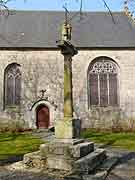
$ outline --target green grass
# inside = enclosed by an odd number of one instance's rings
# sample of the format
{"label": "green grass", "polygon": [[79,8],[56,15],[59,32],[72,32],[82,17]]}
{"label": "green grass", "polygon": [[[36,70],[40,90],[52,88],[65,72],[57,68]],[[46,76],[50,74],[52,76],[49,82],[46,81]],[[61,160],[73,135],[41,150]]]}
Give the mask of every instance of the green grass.
{"label": "green grass", "polygon": [[0,133],[0,159],[5,159],[11,156],[18,155],[22,155],[26,153],[38,150],[40,144],[43,143],[39,138],[35,137],[29,133]]}
{"label": "green grass", "polygon": [[135,151],[135,133],[120,133],[104,132],[97,132],[93,130],[87,130],[82,132],[82,137],[90,140],[96,143],[105,144],[103,145],[111,146],[119,148],[124,149],[131,151]]}
{"label": "green grass", "polygon": [[[9,157],[14,156],[21,155],[38,150],[41,143],[42,145],[43,141],[39,138],[34,136],[29,133],[0,133],[0,160],[2,159],[6,159]],[[123,149],[129,150],[131,151],[135,151],[135,133],[120,133],[102,132],[97,132],[93,130],[87,130],[83,132],[81,136],[86,139],[88,139],[95,142],[96,143],[98,143],[110,146],[117,147]]]}

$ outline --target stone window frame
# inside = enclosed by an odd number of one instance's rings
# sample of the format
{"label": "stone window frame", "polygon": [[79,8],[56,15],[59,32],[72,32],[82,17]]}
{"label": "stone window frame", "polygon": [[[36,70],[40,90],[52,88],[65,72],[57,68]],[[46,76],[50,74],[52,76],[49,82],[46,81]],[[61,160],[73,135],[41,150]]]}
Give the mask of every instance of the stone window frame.
{"label": "stone window frame", "polygon": [[[4,90],[3,103],[4,101],[3,105],[4,109],[11,109],[18,110],[20,106],[21,102],[21,98],[22,82],[22,78],[21,65],[17,63],[10,63],[12,64],[8,64],[4,70]],[[14,80],[15,81],[15,78],[19,76],[20,76],[19,78],[20,82],[19,101],[17,102],[16,103],[15,99],[13,101],[15,102],[11,103],[8,103],[8,102],[7,98],[8,99],[7,95],[8,97],[7,93],[8,95],[7,90],[7,82],[8,76],[7,78],[8,72],[12,77],[13,75]],[[13,89],[14,93],[15,93],[16,83],[14,82],[14,91]],[[14,72],[10,74],[10,70],[13,69]],[[15,96],[12,98],[16,98],[16,95],[14,95]],[[15,67],[15,72],[14,70]]]}
{"label": "stone window frame", "polygon": [[[98,56],[100,57],[96,57],[94,60],[93,59],[89,65],[87,73],[87,87],[88,103],[88,108],[95,107],[105,107],[103,108],[112,107],[118,107],[119,105],[119,78],[120,74],[119,70],[119,66],[112,58],[104,56]],[[90,84],[90,74],[94,74],[94,73],[98,75],[98,104],[93,104],[91,103]],[[100,88],[99,90],[100,82],[99,77],[100,73],[106,74],[107,78],[107,90],[108,96],[107,94],[108,98],[107,101],[107,105],[100,104]],[[116,74],[116,86],[117,86],[115,91],[116,95],[117,103],[113,104],[110,104],[109,101],[109,96],[110,94],[109,89],[108,85],[109,87],[109,75],[108,75],[109,73]],[[103,66],[98,69],[92,67],[97,64],[96,63],[99,65],[101,64],[99,63],[107,63],[112,65],[113,66],[109,69],[105,68],[106,69],[102,68]]]}

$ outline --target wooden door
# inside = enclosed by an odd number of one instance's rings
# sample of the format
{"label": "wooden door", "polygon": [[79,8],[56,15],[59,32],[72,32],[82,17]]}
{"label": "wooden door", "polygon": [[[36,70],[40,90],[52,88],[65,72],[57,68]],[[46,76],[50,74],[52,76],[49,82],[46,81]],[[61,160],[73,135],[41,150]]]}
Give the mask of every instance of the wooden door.
{"label": "wooden door", "polygon": [[38,107],[37,110],[37,128],[41,129],[42,128],[48,128],[49,126],[50,119],[48,118],[50,118],[49,115],[49,108],[43,105],[42,105]]}

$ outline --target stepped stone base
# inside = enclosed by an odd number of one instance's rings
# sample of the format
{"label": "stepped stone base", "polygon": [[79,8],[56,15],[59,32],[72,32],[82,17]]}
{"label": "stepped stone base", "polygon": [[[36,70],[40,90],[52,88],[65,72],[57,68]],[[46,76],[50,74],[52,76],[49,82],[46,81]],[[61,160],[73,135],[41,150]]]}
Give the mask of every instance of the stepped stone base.
{"label": "stepped stone base", "polygon": [[55,139],[55,140],[51,142],[46,144],[42,144],[40,147],[40,151],[37,152],[32,154],[26,154],[24,157],[24,163],[29,166],[42,167],[50,169],[62,170],[67,171],[76,172],[80,172],[80,173],[84,172],[87,174],[91,171],[105,159],[105,151],[103,150],[98,150],[94,151],[94,143],[92,142],[87,142],[83,140],[79,139],[68,139],[63,141],[58,139]]}
{"label": "stepped stone base", "polygon": [[114,157],[115,158],[111,157],[111,158],[107,157],[106,152],[104,149],[94,149],[94,143],[92,142],[88,142],[81,139],[69,139],[62,141],[64,140],[55,139],[55,140],[51,142],[46,144],[42,144],[39,151],[32,153],[26,154],[24,157],[23,163],[28,167],[33,168],[42,169],[46,172],[52,171],[53,172],[57,172],[61,174],[64,172],[67,172],[68,176],[64,176],[64,180],[100,180],[104,180],[108,174],[108,173],[112,167],[116,164],[118,159]]}
{"label": "stepped stone base", "polygon": [[49,169],[56,169],[70,171],[73,169],[74,163],[74,162],[80,158],[85,156],[94,151],[94,144],[91,142],[85,142],[82,140],[67,140],[62,142],[61,140],[59,141],[58,139],[53,142],[46,144],[41,145],[40,147],[40,151],[41,157],[46,158],[47,160],[47,164]]}
{"label": "stepped stone base", "polygon": [[87,155],[88,154],[93,151],[94,151],[94,143],[92,142],[86,142],[82,141],[82,142],[78,144],[77,141],[71,142],[76,144],[69,144],[69,142],[67,143],[63,142],[59,141],[61,142],[56,141],[56,143],[54,140],[54,142],[46,144],[41,145],[40,148],[40,152],[42,157],[59,156],[64,156],[66,158],[70,159],[72,158],[77,159]]}

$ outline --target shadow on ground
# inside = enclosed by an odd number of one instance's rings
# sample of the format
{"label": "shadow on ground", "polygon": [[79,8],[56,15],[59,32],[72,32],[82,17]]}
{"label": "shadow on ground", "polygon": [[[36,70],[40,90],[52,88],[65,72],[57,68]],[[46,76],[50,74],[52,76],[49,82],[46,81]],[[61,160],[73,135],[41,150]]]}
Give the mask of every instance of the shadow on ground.
{"label": "shadow on ground", "polygon": [[23,155],[15,155],[17,156],[12,156],[7,158],[7,159],[0,160],[0,166],[2,166],[14,163],[15,162],[22,161],[23,159]]}

